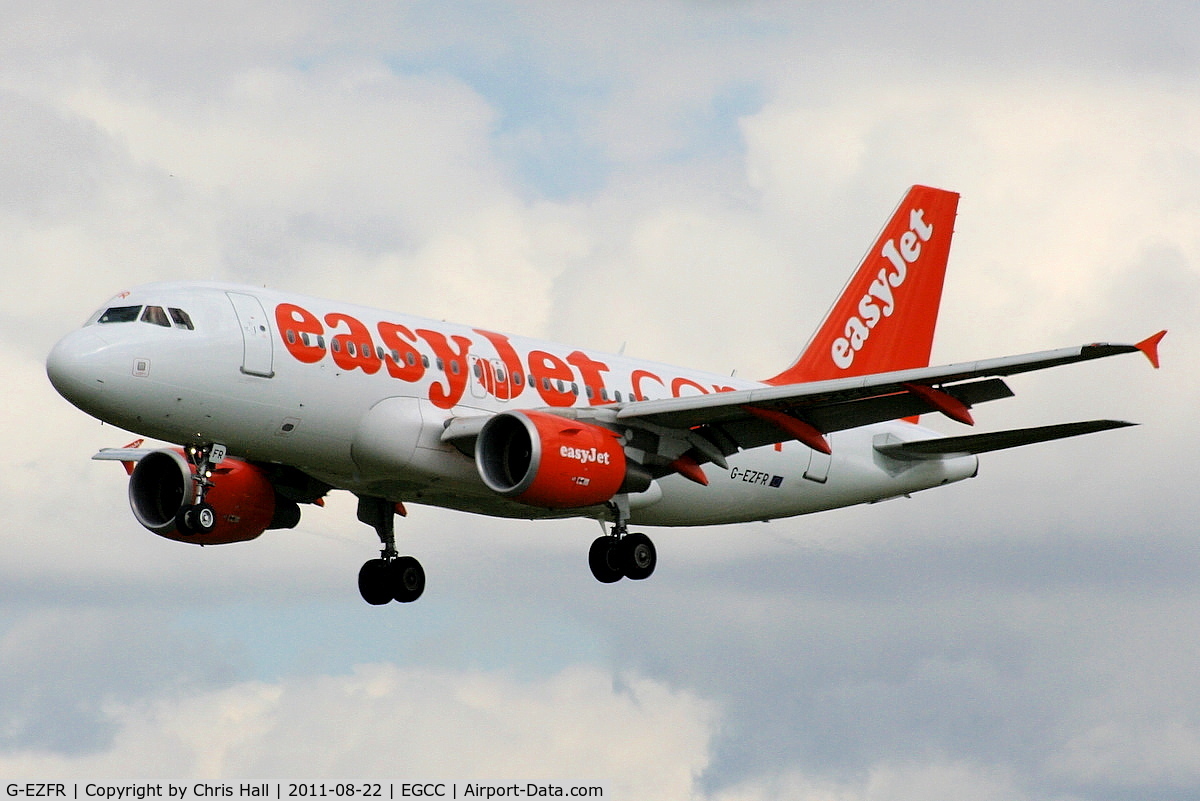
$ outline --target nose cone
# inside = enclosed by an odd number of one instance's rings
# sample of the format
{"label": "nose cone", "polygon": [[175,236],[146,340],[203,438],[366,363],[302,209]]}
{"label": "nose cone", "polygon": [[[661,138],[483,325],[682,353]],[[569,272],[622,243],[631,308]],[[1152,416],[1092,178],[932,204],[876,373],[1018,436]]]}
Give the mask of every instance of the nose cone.
{"label": "nose cone", "polygon": [[89,327],[71,333],[57,343],[46,358],[46,369],[48,378],[59,394],[75,405],[85,410],[101,396],[104,390],[103,376],[98,368],[97,355],[108,344]]}

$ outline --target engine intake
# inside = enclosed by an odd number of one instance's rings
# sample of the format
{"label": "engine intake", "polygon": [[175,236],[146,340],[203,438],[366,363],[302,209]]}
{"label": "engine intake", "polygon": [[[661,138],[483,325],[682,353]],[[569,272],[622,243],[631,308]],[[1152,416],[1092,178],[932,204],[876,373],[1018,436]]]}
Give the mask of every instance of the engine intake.
{"label": "engine intake", "polygon": [[513,411],[496,415],[484,424],[477,439],[475,453],[477,469],[487,487],[498,494],[528,505],[553,509],[580,508],[606,502],[619,492],[639,492],[649,488],[651,477],[639,464],[628,462],[617,434],[602,427],[543,412]]}

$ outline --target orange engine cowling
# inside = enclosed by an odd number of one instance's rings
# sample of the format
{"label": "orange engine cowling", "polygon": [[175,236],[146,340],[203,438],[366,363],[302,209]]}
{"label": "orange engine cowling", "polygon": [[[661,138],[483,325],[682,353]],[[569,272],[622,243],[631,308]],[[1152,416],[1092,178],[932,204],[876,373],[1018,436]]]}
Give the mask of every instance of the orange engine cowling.
{"label": "orange engine cowling", "polygon": [[601,427],[548,413],[522,410],[500,413],[484,423],[477,440],[475,454],[477,468],[486,486],[498,494],[528,505],[553,509],[581,508],[606,502],[620,491],[643,491],[649,486],[650,477],[639,465],[628,463],[617,433]]}
{"label": "orange engine cowling", "polygon": [[135,517],[140,524],[154,533],[172,540],[204,545],[232,543],[254,539],[270,527],[288,527],[287,523],[280,524],[276,519],[278,512],[275,488],[260,468],[238,459],[227,458],[212,469],[211,484],[203,499],[216,511],[216,527],[208,534],[185,534],[180,532],[176,519],[182,508],[195,502],[194,467],[189,463],[181,449],[164,449],[145,454],[132,471],[129,482],[129,501]]}

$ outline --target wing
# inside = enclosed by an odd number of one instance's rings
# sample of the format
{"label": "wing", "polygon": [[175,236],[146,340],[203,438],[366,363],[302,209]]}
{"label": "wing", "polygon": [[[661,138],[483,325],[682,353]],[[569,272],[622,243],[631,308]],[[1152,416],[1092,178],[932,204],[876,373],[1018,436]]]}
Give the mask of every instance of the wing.
{"label": "wing", "polygon": [[95,460],[101,460],[122,461],[127,474],[131,475],[137,463],[146,455],[153,452],[153,449],[142,448],[143,439],[138,439],[121,448],[103,448],[91,458]]}
{"label": "wing", "polygon": [[[725,457],[742,450],[796,439],[819,451],[830,452],[827,433],[938,411],[960,422],[973,424],[969,409],[977,403],[1013,396],[1003,377],[1122,354],[1142,352],[1158,367],[1157,346],[1165,331],[1132,345],[1103,343],[965,363],[874,374],[859,377],[777,386],[766,385],[745,390],[581,408],[547,409],[552,413],[624,430],[631,437],[626,450],[653,473],[683,472],[705,461],[726,467]],[[980,452],[1117,427],[1115,422],[1099,421],[957,439],[948,451],[932,445],[894,448],[892,455],[898,458],[937,458],[938,454]],[[441,437],[468,452],[487,417],[468,417],[449,420]]]}
{"label": "wing", "polygon": [[724,454],[794,438],[820,450],[828,450],[823,434],[931,412],[941,412],[961,422],[973,424],[969,410],[975,404],[1012,396],[1002,377],[1122,354],[1142,351],[1157,367],[1157,344],[1166,332],[1162,332],[1134,345],[1097,343],[1076,347],[973,362],[868,375],[862,377],[780,386],[770,386],[723,393],[627,403],[616,412],[616,420],[627,425],[648,424],[675,429],[702,429]]}

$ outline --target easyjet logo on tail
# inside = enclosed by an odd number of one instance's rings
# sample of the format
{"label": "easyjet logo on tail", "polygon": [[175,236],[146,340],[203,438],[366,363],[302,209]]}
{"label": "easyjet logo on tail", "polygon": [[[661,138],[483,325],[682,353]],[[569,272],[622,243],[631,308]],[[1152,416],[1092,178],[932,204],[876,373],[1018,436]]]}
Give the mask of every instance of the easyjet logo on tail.
{"label": "easyjet logo on tail", "polygon": [[876,237],[844,289],[799,357],[790,367],[765,382],[776,385],[836,379],[925,366],[929,363],[959,197],[957,193],[919,185],[910,188]]}
{"label": "easyjet logo on tail", "polygon": [[908,275],[908,267],[919,261],[922,251],[922,244],[929,241],[934,231],[934,226],[924,221],[924,209],[912,209],[909,219],[909,229],[897,238],[887,239],[879,253],[889,261],[891,267],[882,267],[858,302],[856,315],[851,315],[844,324],[844,334],[832,342],[830,352],[834,365],[843,370],[850,368],[857,354],[870,338],[872,330],[886,317],[891,317],[897,306],[897,295],[894,291],[903,285]]}

